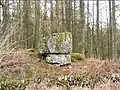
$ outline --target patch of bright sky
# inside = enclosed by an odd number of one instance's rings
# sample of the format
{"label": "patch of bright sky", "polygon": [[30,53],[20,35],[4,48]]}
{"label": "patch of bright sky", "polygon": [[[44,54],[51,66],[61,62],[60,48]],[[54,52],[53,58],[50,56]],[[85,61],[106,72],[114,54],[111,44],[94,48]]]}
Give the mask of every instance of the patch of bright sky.
{"label": "patch of bright sky", "polygon": [[[105,1],[100,1],[99,4],[99,20],[101,25],[101,23],[102,21],[102,25],[105,26],[106,26],[109,21],[109,4],[108,0],[103,0]],[[89,16],[90,18],[89,17],[90,25],[91,26],[92,26],[93,20],[94,17],[94,23],[96,23],[97,13],[96,14],[97,11],[96,0],[94,1],[89,1]],[[116,7],[116,22],[119,26],[120,22],[120,1],[115,1]],[[87,12],[87,3],[88,1],[86,0],[84,1],[85,5],[85,14],[86,20],[88,15]],[[49,1],[47,5],[48,17],[50,16],[50,3]],[[80,7],[77,5],[79,5],[79,1],[76,1],[76,7]],[[42,2],[42,6],[44,7],[44,1],[40,1]],[[94,16],[93,13],[93,4],[94,6]],[[53,2],[54,4],[53,3],[54,6],[52,7],[55,7],[55,2]],[[2,14],[2,10],[0,10],[1,12],[0,13]],[[11,7],[13,7],[12,5]]]}
{"label": "patch of bright sky", "polygon": [[[102,25],[105,26],[106,26],[109,21],[109,1],[105,0],[107,1],[100,1],[99,4],[99,21],[101,25],[101,23],[102,21]],[[90,22],[93,22],[93,16],[95,20],[94,21],[96,24],[97,12],[96,14],[97,10],[96,1],[89,1],[89,10],[90,16],[89,14],[90,18]],[[116,26],[119,26],[120,22],[120,1],[115,1],[115,4],[116,8],[115,6],[116,12],[115,11],[116,18],[116,22],[118,25]],[[85,12],[87,12],[87,1],[85,1]],[[93,4],[94,6],[94,16],[93,13]],[[87,13],[86,16],[87,18]]]}
{"label": "patch of bright sky", "polygon": [[[99,1],[99,19],[100,25],[104,26],[108,25],[106,24],[109,23],[109,2],[110,1],[106,0],[101,1],[103,0]],[[96,24],[97,13],[97,9],[96,0],[93,1],[91,0],[89,2],[89,15],[90,19],[89,17],[90,26],[92,26],[93,22],[93,17],[94,19],[94,23]],[[115,7],[116,11],[115,13],[116,17],[116,22],[119,26],[120,22],[120,1],[115,1],[115,3],[116,9]],[[88,1],[86,0],[84,1],[85,7],[85,12],[86,22],[87,20],[88,15],[87,12],[87,5]],[[48,18],[50,15],[50,1],[47,5],[48,14]],[[79,6],[79,1],[76,1],[76,10],[80,9],[78,8]],[[94,16],[93,13],[93,5],[94,7]],[[53,3],[54,6],[52,7],[55,7],[55,2],[53,2],[54,4]],[[43,3],[44,5],[44,0]],[[73,5],[74,7],[74,4]]]}

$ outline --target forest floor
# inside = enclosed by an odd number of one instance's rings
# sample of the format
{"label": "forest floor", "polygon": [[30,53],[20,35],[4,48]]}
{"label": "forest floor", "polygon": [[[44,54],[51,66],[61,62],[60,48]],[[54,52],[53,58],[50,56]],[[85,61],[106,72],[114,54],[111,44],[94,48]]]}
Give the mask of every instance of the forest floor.
{"label": "forest floor", "polygon": [[[32,78],[34,81],[41,77],[50,77],[69,76],[75,76],[75,77],[86,74],[93,75],[105,76],[109,78],[109,76],[118,73],[116,74],[120,74],[120,64],[111,61],[103,60],[99,60],[91,58],[83,61],[73,60],[72,60],[73,62],[69,65],[59,67],[51,64],[46,63],[43,59],[42,61],[35,52],[30,52],[26,50],[22,50],[16,52],[0,54],[0,80],[4,78],[3,77],[2,75],[6,75],[5,78],[18,79],[29,78],[33,77]],[[88,88],[84,88],[78,87],[77,86],[72,89],[74,87],[71,87],[71,89],[70,90],[116,90],[120,90],[120,82],[115,82],[115,83],[108,80],[107,82],[103,83],[100,84],[96,86],[92,89]],[[54,84],[49,87],[45,84],[43,86],[43,83],[39,84],[33,83],[35,84],[31,83],[30,84],[27,90],[68,90],[64,87],[59,87],[59,88],[55,85]]]}

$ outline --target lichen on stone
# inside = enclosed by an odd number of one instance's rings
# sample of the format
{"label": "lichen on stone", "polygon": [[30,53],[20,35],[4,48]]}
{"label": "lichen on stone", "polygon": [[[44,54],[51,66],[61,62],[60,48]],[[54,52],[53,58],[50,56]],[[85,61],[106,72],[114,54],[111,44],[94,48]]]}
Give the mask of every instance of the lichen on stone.
{"label": "lichen on stone", "polygon": [[[67,45],[69,43],[70,45],[70,41],[73,42],[69,39],[72,39],[71,35],[72,36],[70,32],[65,32],[58,34],[58,36],[56,38],[56,50],[60,51],[60,52],[66,49],[64,49],[64,47],[68,48],[64,45]],[[70,47],[69,45],[68,47]],[[70,52],[71,52],[71,51],[70,50]]]}
{"label": "lichen on stone", "polygon": [[43,37],[39,39],[38,48],[39,51],[42,52],[48,52],[47,41],[48,43],[48,37]]}

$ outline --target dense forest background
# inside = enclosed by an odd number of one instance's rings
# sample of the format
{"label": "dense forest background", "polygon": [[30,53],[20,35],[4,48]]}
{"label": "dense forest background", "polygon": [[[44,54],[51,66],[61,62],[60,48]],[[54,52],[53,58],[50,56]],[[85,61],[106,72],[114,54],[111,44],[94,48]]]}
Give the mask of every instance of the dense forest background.
{"label": "dense forest background", "polygon": [[2,53],[7,51],[11,51],[14,49],[22,49],[33,48],[37,49],[37,44],[41,42],[39,42],[39,38],[49,35],[53,33],[58,33],[68,31],[66,32],[71,32],[73,37],[73,52],[77,52],[81,53],[84,51],[88,51],[88,57],[92,57],[101,59],[118,60],[119,60],[120,56],[120,27],[118,22],[120,14],[119,12],[120,10],[120,6],[119,1],[111,0],[103,0],[105,1],[98,0],[67,0],[1,0],[0,3],[0,52]]}

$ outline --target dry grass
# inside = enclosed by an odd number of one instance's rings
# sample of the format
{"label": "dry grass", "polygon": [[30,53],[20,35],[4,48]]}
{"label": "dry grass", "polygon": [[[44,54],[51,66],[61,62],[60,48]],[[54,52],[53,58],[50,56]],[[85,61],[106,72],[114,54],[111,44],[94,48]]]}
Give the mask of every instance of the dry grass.
{"label": "dry grass", "polygon": [[75,61],[70,64],[72,65],[61,66],[63,67],[57,67],[57,66],[46,63],[44,60],[40,60],[38,57],[38,54],[35,52],[30,52],[27,50],[20,50],[20,51],[8,53],[2,54],[0,56],[1,60],[0,65],[0,70],[2,70],[6,69],[12,71],[10,72],[15,71],[17,71],[13,69],[29,69],[33,70],[35,75],[32,76],[42,76],[46,75],[44,76],[65,75],[77,75],[87,72],[94,74],[96,73],[100,74],[113,73],[120,73],[120,66],[117,64],[113,62],[101,60],[101,61],[99,60],[91,59],[83,61]]}
{"label": "dry grass", "polygon": [[[35,80],[36,78],[43,77],[52,77],[64,75],[73,76],[75,76],[86,73],[86,72],[90,74],[108,75],[114,73],[120,73],[120,65],[116,63],[108,61],[92,59],[87,60],[83,61],[78,61],[76,60],[69,65],[58,67],[57,66],[46,63],[45,61],[38,58],[38,54],[35,52],[31,52],[28,50],[21,50],[17,51],[9,53],[0,54],[1,61],[0,64],[0,78],[2,78],[1,75],[5,75],[5,78],[18,79],[31,78]],[[111,87],[115,88],[119,87],[119,84],[116,85],[118,86],[111,84],[105,84],[103,85],[98,87],[97,86],[95,90],[109,90],[105,88],[111,85]],[[57,86],[49,87],[49,88],[45,86],[48,89],[32,89],[35,90],[57,90],[57,89],[53,89],[54,88]],[[82,90],[78,87],[76,87],[72,90]],[[38,87],[42,88],[44,87],[39,86],[35,85]],[[66,90],[62,88],[63,89],[58,89],[58,90]],[[112,90],[119,90],[117,89],[109,89]],[[99,89],[102,87],[104,89]],[[75,89],[75,88],[79,88],[80,89]],[[85,89],[83,90],[87,90],[89,89]]]}

